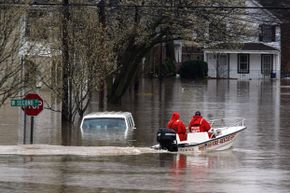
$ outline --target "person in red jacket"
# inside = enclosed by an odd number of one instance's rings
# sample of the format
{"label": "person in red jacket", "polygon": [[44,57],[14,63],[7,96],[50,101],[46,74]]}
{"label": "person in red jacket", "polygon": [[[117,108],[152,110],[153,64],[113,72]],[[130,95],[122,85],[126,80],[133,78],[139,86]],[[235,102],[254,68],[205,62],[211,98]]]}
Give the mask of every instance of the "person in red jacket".
{"label": "person in red jacket", "polygon": [[181,142],[182,141],[187,140],[186,128],[185,125],[181,119],[180,121],[180,114],[177,112],[173,112],[172,116],[168,123],[167,128],[169,128],[175,130],[175,131],[178,135]]}
{"label": "person in red jacket", "polygon": [[200,112],[198,111],[197,111],[190,121],[188,129],[189,129],[189,132],[208,132],[209,137],[212,138],[213,136],[214,135],[210,132],[209,131],[211,128],[210,124],[202,117]]}

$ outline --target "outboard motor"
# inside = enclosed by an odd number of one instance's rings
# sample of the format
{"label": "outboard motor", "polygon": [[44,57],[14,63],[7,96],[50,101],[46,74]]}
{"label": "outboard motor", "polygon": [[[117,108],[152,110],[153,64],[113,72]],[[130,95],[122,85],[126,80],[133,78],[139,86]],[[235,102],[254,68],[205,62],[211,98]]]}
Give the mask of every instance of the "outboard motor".
{"label": "outboard motor", "polygon": [[176,132],[172,129],[164,128],[160,128],[157,133],[157,141],[160,145],[161,149],[165,149],[169,151],[175,152],[178,151],[177,143],[176,138]]}

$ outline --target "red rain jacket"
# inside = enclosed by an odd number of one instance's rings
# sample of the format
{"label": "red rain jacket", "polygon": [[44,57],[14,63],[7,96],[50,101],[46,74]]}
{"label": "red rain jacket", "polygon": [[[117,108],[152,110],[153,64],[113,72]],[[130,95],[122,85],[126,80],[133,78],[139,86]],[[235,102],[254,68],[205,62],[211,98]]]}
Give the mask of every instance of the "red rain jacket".
{"label": "red rain jacket", "polygon": [[173,112],[172,116],[168,123],[167,127],[171,129],[174,129],[175,131],[179,136],[180,141],[183,141],[187,139],[186,128],[184,123],[178,118],[180,118],[180,114],[177,112]]}
{"label": "red rain jacket", "polygon": [[194,115],[191,120],[189,124],[189,127],[188,128],[190,132],[207,132],[209,131],[211,127],[209,123],[201,116],[197,115]]}

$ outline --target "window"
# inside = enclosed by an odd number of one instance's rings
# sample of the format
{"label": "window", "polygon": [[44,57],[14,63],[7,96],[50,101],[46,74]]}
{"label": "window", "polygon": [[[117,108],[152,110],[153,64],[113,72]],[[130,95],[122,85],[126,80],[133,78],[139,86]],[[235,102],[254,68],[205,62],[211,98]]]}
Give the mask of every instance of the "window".
{"label": "window", "polygon": [[85,132],[89,132],[106,131],[111,131],[115,130],[118,131],[123,131],[126,129],[126,125],[125,120],[124,118],[86,118],[88,119],[84,119],[82,126],[83,131]]}
{"label": "window", "polygon": [[127,120],[129,127],[131,128],[133,124],[132,123],[131,119],[128,117]]}
{"label": "window", "polygon": [[265,42],[273,42],[277,40],[275,38],[276,26],[272,25],[260,25],[260,33],[259,40]]}
{"label": "window", "polygon": [[261,73],[264,75],[270,75],[272,71],[273,65],[273,55],[269,54],[264,54],[262,55],[261,56]]}
{"label": "window", "polygon": [[242,74],[246,74],[249,73],[249,54],[238,54],[238,73]]}

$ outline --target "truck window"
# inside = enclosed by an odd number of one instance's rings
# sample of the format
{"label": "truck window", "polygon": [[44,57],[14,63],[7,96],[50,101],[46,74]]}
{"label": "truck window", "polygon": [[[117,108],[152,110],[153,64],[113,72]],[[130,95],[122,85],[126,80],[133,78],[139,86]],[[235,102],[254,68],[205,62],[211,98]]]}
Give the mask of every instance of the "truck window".
{"label": "truck window", "polygon": [[133,123],[131,117],[127,117],[129,118],[127,119],[130,127],[131,129],[133,127]]}
{"label": "truck window", "polygon": [[88,118],[83,120],[82,128],[84,132],[89,132],[105,130],[125,130],[126,128],[125,118]]}

